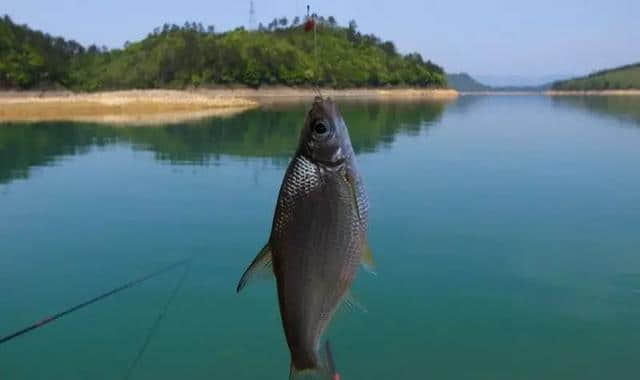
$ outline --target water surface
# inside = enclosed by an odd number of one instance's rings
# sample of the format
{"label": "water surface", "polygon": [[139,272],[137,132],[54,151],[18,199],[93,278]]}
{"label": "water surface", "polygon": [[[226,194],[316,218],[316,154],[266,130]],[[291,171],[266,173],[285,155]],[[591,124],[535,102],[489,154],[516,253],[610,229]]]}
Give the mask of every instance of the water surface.
{"label": "water surface", "polygon": [[[637,375],[640,340],[640,97],[464,97],[449,105],[430,103],[341,103],[371,200],[370,242],[378,264],[378,276],[360,273],[354,293],[369,312],[340,311],[329,333],[343,379],[576,379],[633,378]],[[149,128],[60,123],[12,124],[0,126],[0,336],[186,256],[197,255],[193,266],[132,374],[131,379],[286,379],[289,356],[280,324],[273,281],[258,281],[236,296],[236,280],[267,239],[278,189],[306,110],[303,105],[249,111],[231,118]],[[68,316],[52,324],[0,346],[0,379],[123,379],[181,275],[179,269]]]}

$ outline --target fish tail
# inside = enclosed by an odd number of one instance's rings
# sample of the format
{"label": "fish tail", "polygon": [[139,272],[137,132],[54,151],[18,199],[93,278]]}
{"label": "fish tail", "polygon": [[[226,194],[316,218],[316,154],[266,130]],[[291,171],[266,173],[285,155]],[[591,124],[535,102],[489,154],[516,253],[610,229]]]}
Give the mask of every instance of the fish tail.
{"label": "fish tail", "polygon": [[322,360],[318,360],[319,365],[317,368],[300,370],[297,369],[292,360],[290,368],[289,380],[301,380],[305,379],[324,380],[341,380],[340,375],[336,369],[334,360],[329,341],[326,341],[323,351]]}

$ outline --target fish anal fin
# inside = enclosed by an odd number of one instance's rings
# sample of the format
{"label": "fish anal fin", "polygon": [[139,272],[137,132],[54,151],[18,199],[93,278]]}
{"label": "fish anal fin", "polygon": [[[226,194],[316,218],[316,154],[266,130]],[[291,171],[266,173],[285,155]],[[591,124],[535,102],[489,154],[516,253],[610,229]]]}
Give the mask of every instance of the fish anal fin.
{"label": "fish anal fin", "polygon": [[242,276],[237,286],[237,292],[239,292],[257,275],[263,273],[263,274],[272,273],[272,257],[271,248],[268,242],[260,251],[245,271]]}
{"label": "fish anal fin", "polygon": [[345,296],[343,300],[343,306],[348,310],[357,310],[365,313],[369,311],[355,298],[351,292],[348,292]]}

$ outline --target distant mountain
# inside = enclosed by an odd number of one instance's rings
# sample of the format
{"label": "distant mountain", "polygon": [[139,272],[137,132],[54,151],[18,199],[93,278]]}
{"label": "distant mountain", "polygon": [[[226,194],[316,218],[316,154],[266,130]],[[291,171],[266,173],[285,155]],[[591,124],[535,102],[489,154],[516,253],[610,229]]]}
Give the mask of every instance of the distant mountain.
{"label": "distant mountain", "polygon": [[539,85],[531,86],[511,86],[493,87],[493,91],[512,92],[543,92],[549,90],[553,84],[550,82]]}
{"label": "distant mountain", "polygon": [[468,74],[466,73],[457,73],[453,74],[446,74],[447,84],[458,91],[464,92],[483,91],[490,91],[492,88],[477,81]]}
{"label": "distant mountain", "polygon": [[506,88],[511,87],[521,88],[528,87],[539,87],[545,84],[549,84],[557,81],[569,79],[576,76],[575,74],[558,74],[536,75],[482,75],[478,74],[473,77],[480,82],[492,87],[502,87]]}
{"label": "distant mountain", "polygon": [[558,81],[553,83],[552,88],[554,90],[576,91],[595,90],[637,89],[640,89],[640,62],[633,64],[622,66],[616,68],[599,71],[593,73],[585,76],[563,81]]}
{"label": "distant mountain", "polygon": [[548,83],[536,86],[489,86],[478,81],[466,73],[459,73],[455,74],[446,74],[448,85],[460,92],[541,92],[551,88],[551,83]]}

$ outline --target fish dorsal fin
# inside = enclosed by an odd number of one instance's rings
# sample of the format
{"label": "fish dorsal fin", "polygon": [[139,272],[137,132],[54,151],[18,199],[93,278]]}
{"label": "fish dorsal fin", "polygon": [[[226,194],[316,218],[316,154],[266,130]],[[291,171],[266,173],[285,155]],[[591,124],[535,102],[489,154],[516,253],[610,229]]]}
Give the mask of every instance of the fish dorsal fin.
{"label": "fish dorsal fin", "polygon": [[271,248],[268,242],[261,250],[257,255],[243,274],[237,286],[237,292],[239,292],[245,287],[248,282],[258,274],[263,273],[272,273],[272,257]]}
{"label": "fish dorsal fin", "polygon": [[365,240],[362,251],[361,262],[365,270],[372,274],[376,275],[376,264],[374,260],[372,252],[370,247],[368,241]]}

